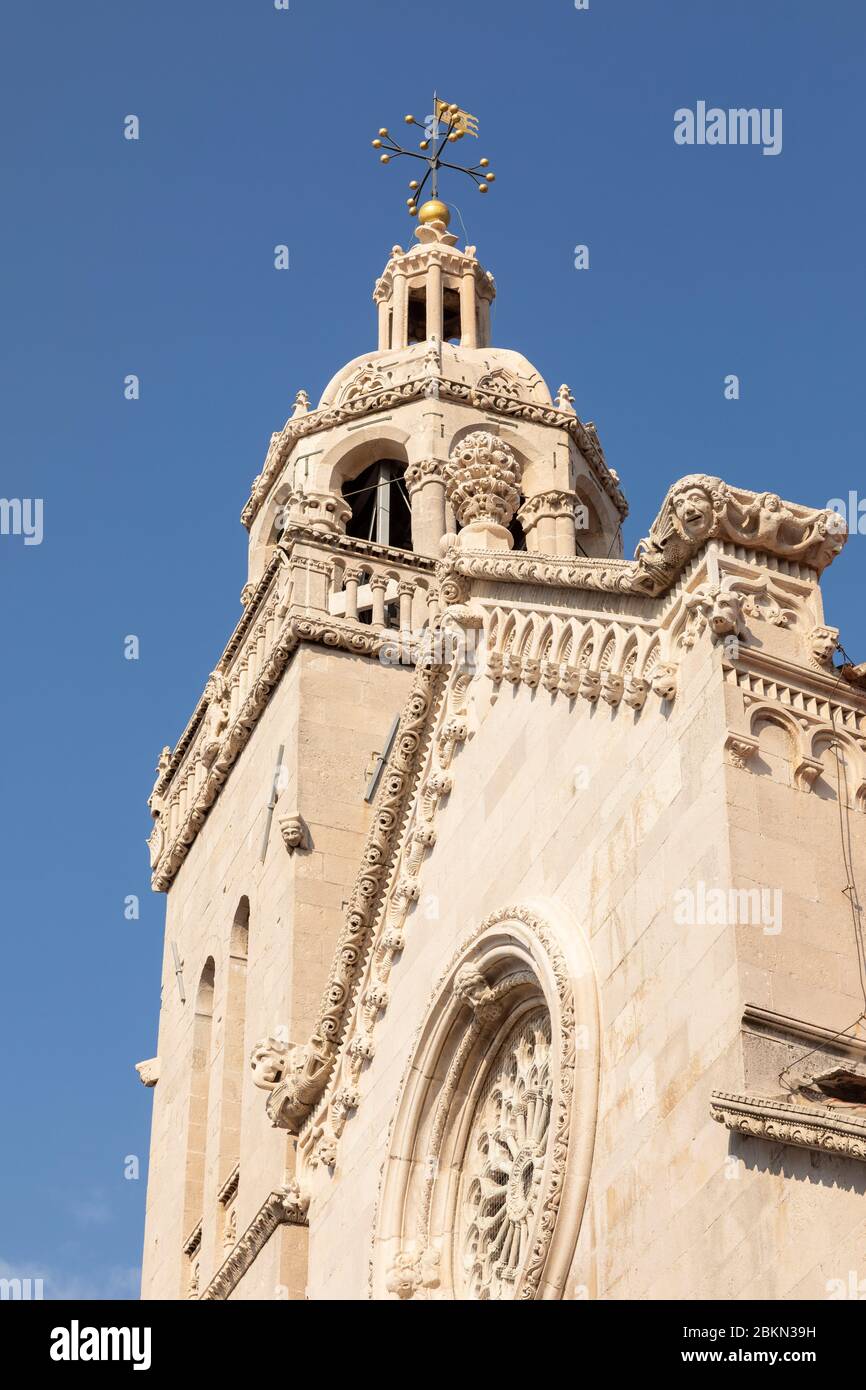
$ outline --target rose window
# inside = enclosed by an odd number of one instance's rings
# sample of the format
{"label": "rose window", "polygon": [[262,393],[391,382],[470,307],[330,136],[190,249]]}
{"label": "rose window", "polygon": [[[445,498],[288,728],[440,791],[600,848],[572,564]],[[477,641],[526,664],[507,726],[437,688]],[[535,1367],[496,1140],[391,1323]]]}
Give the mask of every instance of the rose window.
{"label": "rose window", "polygon": [[540,1008],[521,1019],[504,1042],[486,1076],[470,1128],[464,1156],[458,1211],[454,1265],[462,1298],[504,1301],[513,1297],[518,1275],[529,1253],[549,1137],[552,1097],[550,1066],[551,1024],[547,1008]]}

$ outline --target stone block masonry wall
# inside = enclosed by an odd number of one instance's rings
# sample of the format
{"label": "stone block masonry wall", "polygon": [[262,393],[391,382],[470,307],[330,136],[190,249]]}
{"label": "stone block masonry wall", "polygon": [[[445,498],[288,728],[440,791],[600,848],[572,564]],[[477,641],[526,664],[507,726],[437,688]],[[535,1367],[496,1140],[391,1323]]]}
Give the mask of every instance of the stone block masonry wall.
{"label": "stone block masonry wall", "polygon": [[[253,1086],[248,1059],[253,1042],[281,1028],[291,1040],[307,1036],[320,998],[341,920],[341,904],[350,891],[371,814],[364,798],[373,752],[381,750],[410,680],[409,670],[304,643],[294,656],[168,893],[159,1041],[160,1079],[155,1089],[151,1153],[158,1156],[149,1181],[143,1280],[143,1298],[188,1297],[192,1261],[183,1254],[189,1110],[195,1004],[200,974],[209,957],[214,961],[213,1005],[206,1065],[205,1151],[199,1293],[225,1257],[218,1193],[227,1176],[225,1144],[233,1145],[240,1161],[236,1232],[241,1235],[267,1196],[294,1168],[293,1141],[266,1119],[264,1093]],[[232,1296],[242,1298],[304,1297],[306,1231],[289,1227],[278,1229]],[[232,926],[241,898],[249,898],[249,947],[245,967],[230,951]],[[263,862],[259,859],[279,746],[284,745],[284,772]],[[280,818],[297,815],[305,822],[305,845],[288,852],[280,831]],[[181,1005],[170,942],[182,957],[186,1005]]]}
{"label": "stone block masonry wall", "polygon": [[[837,803],[786,781],[782,764],[734,769],[725,752],[728,715],[719,652],[702,645],[683,658],[678,701],[641,711],[552,697],[541,688],[477,682],[469,721],[474,732],[453,761],[453,789],[437,815],[437,841],[419,871],[420,894],[405,924],[406,947],[392,969],[389,1004],[378,1025],[375,1055],[361,1076],[361,1103],[343,1131],[336,1169],[316,1168],[312,1194],[310,1298],[350,1298],[364,1295],[380,1180],[397,1095],[436,977],[473,928],[495,910],[511,904],[529,904],[566,934],[580,932],[589,940],[598,982],[602,1025],[601,1090],[590,1190],[567,1296],[575,1298],[826,1298],[826,1281],[862,1266],[866,1218],[862,1209],[862,1164],[736,1136],[710,1117],[710,1091],[744,1087],[742,1012],[747,1002],[836,1028],[851,1022],[861,1005],[848,901],[827,885],[840,879]],[[705,888],[759,886],[783,891],[782,931],[772,934],[763,923],[682,912],[683,895]],[[866,850],[866,819],[852,812],[856,853]]]}

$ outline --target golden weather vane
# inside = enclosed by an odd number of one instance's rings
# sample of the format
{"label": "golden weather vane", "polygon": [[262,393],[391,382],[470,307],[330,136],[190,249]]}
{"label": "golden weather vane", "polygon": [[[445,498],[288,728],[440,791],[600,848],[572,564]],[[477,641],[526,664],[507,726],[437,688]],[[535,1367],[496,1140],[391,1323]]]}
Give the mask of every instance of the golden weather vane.
{"label": "golden weather vane", "polygon": [[[483,157],[473,166],[462,166],[441,158],[446,146],[454,143],[467,135],[478,138],[478,119],[453,103],[446,103],[434,94],[433,113],[428,125],[421,124],[411,113],[404,117],[405,124],[416,126],[425,133],[417,152],[403,148],[390,134],[387,128],[381,128],[372,143],[374,148],[382,151],[380,162],[387,165],[394,158],[402,156],[418,159],[428,166],[421,180],[410,180],[411,195],[407,200],[408,212],[423,222],[442,221],[447,225],[450,219],[449,207],[438,198],[438,174],[440,169],[445,168],[468,175],[481,193],[486,193],[497,176],[488,170],[489,160]],[[429,179],[430,198],[419,209],[418,201]]]}

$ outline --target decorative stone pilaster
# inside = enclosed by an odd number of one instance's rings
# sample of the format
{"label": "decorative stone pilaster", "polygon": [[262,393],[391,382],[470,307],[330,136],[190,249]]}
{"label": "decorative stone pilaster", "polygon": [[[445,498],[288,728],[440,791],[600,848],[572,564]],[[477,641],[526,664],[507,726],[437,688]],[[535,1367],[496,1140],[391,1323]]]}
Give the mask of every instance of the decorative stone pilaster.
{"label": "decorative stone pilaster", "polygon": [[528,499],[520,509],[518,516],[524,531],[528,551],[561,556],[574,556],[576,552],[575,537],[575,509],[577,505],[577,495],[571,490],[551,490]]}
{"label": "decorative stone pilaster", "polygon": [[487,431],[474,431],[455,446],[449,458],[447,467],[446,499],[453,507],[462,530],[457,538],[461,548],[512,549],[513,541],[507,528],[517,508],[522,470],[520,463],[508,445]]}
{"label": "decorative stone pilaster", "polygon": [[410,498],[412,514],[412,532],[413,548],[416,553],[438,556],[440,539],[447,532],[446,515],[446,460],[428,458],[412,464],[406,469],[404,479]]}

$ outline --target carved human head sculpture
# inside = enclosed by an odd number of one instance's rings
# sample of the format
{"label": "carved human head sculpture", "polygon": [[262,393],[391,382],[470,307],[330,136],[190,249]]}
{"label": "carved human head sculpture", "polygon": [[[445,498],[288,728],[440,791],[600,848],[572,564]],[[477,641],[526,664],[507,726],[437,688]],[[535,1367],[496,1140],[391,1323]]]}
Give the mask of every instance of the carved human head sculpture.
{"label": "carved human head sculpture", "polygon": [[261,1089],[272,1090],[280,1083],[287,1068],[289,1047],[285,1042],[272,1036],[257,1042],[251,1053],[250,1064],[254,1074],[254,1084]]}
{"label": "carved human head sculpture", "polygon": [[715,514],[712,496],[708,488],[698,481],[684,480],[680,490],[672,495],[672,508],[677,527],[683,538],[695,544],[700,544],[710,536],[714,527]]}
{"label": "carved human head sculpture", "polygon": [[809,636],[809,647],[811,656],[817,663],[825,665],[829,664],[838,645],[839,629],[823,625],[817,625],[812,630]]}

